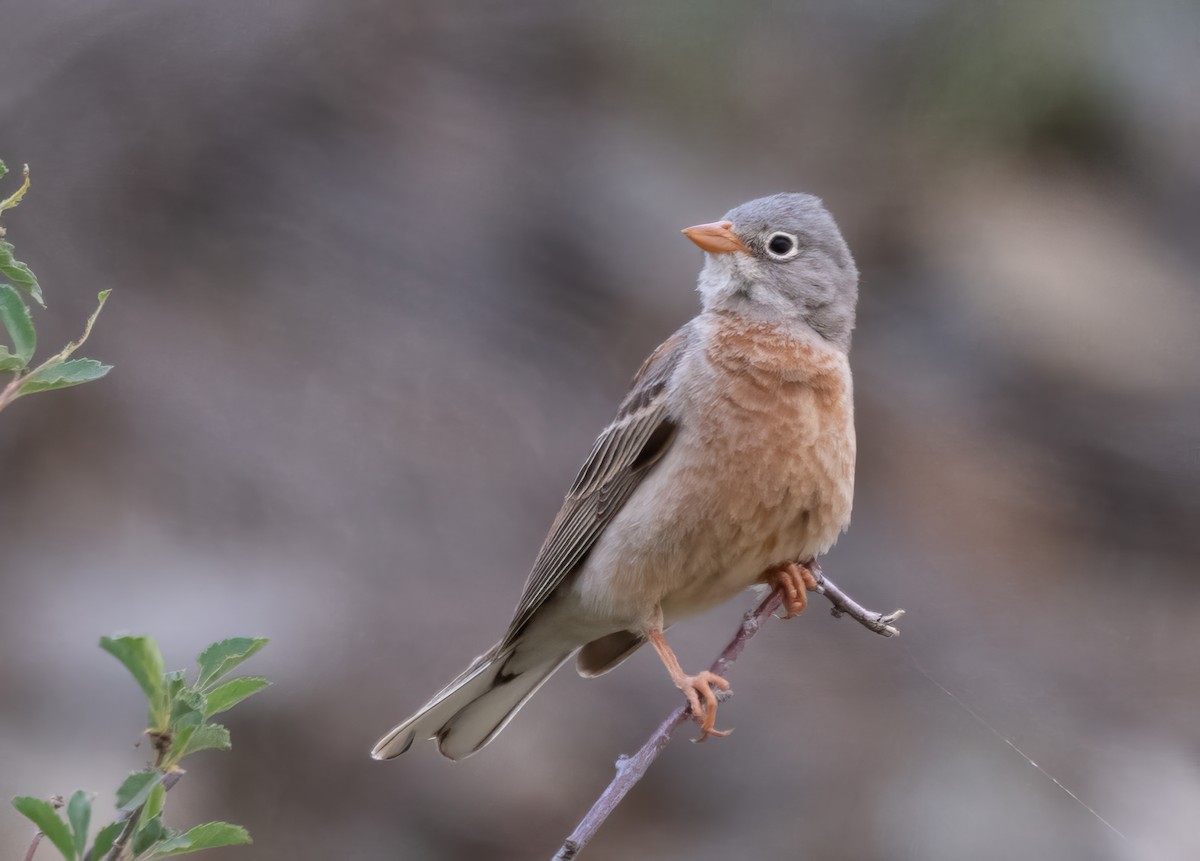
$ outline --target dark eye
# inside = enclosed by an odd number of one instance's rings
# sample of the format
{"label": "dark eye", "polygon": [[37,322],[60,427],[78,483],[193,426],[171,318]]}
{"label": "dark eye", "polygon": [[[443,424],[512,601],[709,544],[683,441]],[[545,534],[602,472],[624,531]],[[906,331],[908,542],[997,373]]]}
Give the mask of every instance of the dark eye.
{"label": "dark eye", "polygon": [[797,242],[795,237],[789,234],[782,232],[777,232],[770,235],[766,245],[768,252],[771,256],[779,259],[783,259],[792,256],[797,248]]}

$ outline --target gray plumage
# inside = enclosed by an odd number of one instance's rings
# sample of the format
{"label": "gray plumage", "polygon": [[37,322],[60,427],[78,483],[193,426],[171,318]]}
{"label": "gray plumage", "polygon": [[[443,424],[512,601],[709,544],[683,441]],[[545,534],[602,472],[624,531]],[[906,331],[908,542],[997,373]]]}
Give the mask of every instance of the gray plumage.
{"label": "gray plumage", "polygon": [[[722,220],[733,222],[733,231],[742,237],[754,255],[708,255],[698,285],[707,309],[725,309],[746,315],[749,319],[778,321],[779,317],[798,317],[827,340],[849,350],[858,295],[858,269],[834,219],[818,197],[801,193],[783,193],[745,203],[727,212]],[[797,237],[796,255],[784,261],[772,260],[765,246],[767,238],[776,232],[784,232]]]}

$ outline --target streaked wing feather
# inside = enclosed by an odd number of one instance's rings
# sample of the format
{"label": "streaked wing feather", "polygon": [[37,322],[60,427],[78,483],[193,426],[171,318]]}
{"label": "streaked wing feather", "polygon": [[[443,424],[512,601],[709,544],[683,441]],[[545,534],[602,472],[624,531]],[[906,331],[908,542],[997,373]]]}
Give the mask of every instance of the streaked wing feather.
{"label": "streaked wing feather", "polygon": [[613,422],[601,433],[571,487],[539,553],[501,647],[511,644],[545,601],[581,561],[648,472],[668,448],[674,427],[667,413],[665,398],[667,386],[689,345],[691,334],[690,324],[680,329],[648,358],[639,371]]}

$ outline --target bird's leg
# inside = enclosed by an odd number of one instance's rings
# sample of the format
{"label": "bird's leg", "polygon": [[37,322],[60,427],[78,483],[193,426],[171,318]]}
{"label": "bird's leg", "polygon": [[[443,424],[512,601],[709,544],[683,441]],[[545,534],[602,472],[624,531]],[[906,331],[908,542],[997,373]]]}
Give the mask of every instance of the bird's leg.
{"label": "bird's leg", "polygon": [[819,591],[817,580],[807,564],[789,561],[770,568],[763,576],[762,581],[774,588],[782,591],[785,611],[784,619],[794,618],[805,610],[807,605],[806,591]]}
{"label": "bird's leg", "polygon": [[693,719],[700,725],[701,736],[695,741],[701,742],[710,736],[723,737],[731,732],[714,729],[718,702],[713,690],[714,686],[723,691],[729,690],[730,685],[724,678],[710,671],[703,671],[695,676],[685,674],[676,656],[665,640],[661,626],[648,629],[645,635],[654,647],[676,686],[683,692],[688,701]]}

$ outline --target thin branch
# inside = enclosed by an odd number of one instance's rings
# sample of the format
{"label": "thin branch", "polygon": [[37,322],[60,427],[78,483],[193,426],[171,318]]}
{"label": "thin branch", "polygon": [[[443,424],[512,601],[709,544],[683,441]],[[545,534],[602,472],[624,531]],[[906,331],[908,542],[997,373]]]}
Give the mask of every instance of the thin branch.
{"label": "thin branch", "polygon": [[0,390],[0,410],[3,410],[10,402],[16,398],[18,389],[25,380],[24,376],[20,372],[16,372],[12,380]]}
{"label": "thin branch", "polygon": [[893,624],[906,614],[903,609],[898,609],[888,614],[882,614],[865,608],[840,589],[835,583],[824,576],[819,564],[811,562],[807,566],[814,576],[818,585],[817,592],[827,598],[833,606],[831,612],[835,617],[848,616],[874,632],[886,637],[897,637],[901,631]]}
{"label": "thin branch", "polygon": [[45,834],[39,830],[35,835],[25,857],[24,861],[32,861],[37,849]]}
{"label": "thin branch", "polygon": [[[685,703],[674,710],[633,756],[621,756],[616,763],[616,775],[588,812],[560,847],[553,861],[569,861],[576,858],[627,793],[639,782],[653,762],[667,745],[674,730],[689,718],[689,706]],[[886,637],[896,637],[900,631],[892,624],[905,613],[901,609],[885,615],[866,609],[852,599],[827,577],[816,563],[807,563],[818,583],[817,591],[832,603],[834,616],[847,615],[874,632]],[[709,669],[719,676],[738,658],[747,643],[760,629],[764,621],[782,605],[782,591],[776,588],[756,608],[746,613],[736,634]]]}
{"label": "thin branch", "polygon": [[132,838],[139,822],[144,808],[144,804],[135,809],[126,820],[126,825],[112,845],[105,857],[105,861],[119,861]]}

